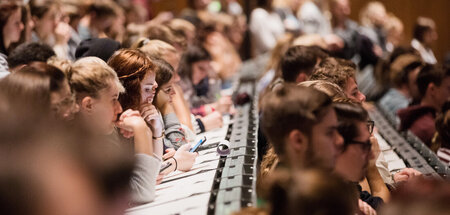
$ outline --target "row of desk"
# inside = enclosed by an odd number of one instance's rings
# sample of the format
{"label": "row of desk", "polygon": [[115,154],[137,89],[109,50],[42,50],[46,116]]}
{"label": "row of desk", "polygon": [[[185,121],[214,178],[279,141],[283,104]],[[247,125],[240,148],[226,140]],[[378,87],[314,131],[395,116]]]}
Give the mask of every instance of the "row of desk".
{"label": "row of desk", "polygon": [[409,131],[405,132],[399,132],[394,128],[393,123],[395,126],[395,120],[385,116],[377,107],[369,111],[370,118],[375,121],[376,126],[378,129],[379,133],[396,154],[403,160],[407,167],[413,168],[419,171],[427,177],[440,178],[449,178],[450,174],[449,168],[441,162],[439,160],[435,153],[430,150],[422,141]]}

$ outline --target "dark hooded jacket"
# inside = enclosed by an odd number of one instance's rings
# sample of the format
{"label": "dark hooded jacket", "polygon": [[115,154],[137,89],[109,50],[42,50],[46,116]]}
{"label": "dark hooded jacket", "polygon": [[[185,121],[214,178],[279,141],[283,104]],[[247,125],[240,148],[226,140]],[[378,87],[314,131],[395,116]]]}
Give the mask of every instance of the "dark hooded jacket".
{"label": "dark hooded jacket", "polygon": [[433,107],[429,106],[418,105],[414,105],[400,110],[397,112],[401,122],[400,127],[401,131],[409,130],[413,133],[420,139],[428,146],[430,146],[434,134],[436,130],[435,127],[435,123],[436,111]]}

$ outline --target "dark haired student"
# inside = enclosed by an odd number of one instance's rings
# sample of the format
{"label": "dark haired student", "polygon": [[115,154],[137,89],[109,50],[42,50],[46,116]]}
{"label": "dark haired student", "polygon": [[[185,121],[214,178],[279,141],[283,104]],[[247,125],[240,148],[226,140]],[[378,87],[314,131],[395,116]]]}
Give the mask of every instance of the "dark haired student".
{"label": "dark haired student", "polygon": [[10,2],[2,2],[0,5],[0,78],[1,78],[9,74],[9,70],[8,65],[6,60],[8,55],[11,50],[9,50],[12,43],[19,41],[21,34],[22,30],[24,29],[24,25],[21,20],[21,10],[20,6],[14,3]]}
{"label": "dark haired student", "polygon": [[422,140],[426,145],[431,146],[431,142],[435,132],[435,118],[437,113],[441,112],[441,108],[445,102],[450,98],[450,69],[444,69],[432,66],[433,65],[426,65],[419,73],[416,82],[420,93],[422,97],[419,104],[402,109],[398,111],[398,115],[401,121],[400,130],[409,130]]}

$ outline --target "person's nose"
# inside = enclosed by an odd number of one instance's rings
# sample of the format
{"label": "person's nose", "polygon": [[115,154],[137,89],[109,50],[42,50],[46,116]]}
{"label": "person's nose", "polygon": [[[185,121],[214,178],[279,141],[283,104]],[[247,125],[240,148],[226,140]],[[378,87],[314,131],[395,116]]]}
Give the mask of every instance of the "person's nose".
{"label": "person's nose", "polygon": [[342,150],[344,144],[344,140],[342,136],[336,131],[335,143],[335,147],[338,153],[340,153]]}
{"label": "person's nose", "polygon": [[28,27],[30,28],[34,28],[35,26],[35,22],[34,21],[30,19],[28,22]]}
{"label": "person's nose", "polygon": [[359,92],[359,100],[360,102],[364,102],[366,99],[366,97],[363,93]]}
{"label": "person's nose", "polygon": [[120,102],[116,101],[115,114],[119,114],[122,113],[123,110],[121,106]]}

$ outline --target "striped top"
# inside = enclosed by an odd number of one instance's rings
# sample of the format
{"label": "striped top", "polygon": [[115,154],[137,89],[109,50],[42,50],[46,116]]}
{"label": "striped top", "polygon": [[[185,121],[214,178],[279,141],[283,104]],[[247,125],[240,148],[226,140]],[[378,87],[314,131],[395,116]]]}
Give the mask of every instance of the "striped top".
{"label": "striped top", "polygon": [[442,148],[442,147],[437,151],[437,155],[440,160],[445,164],[448,166],[450,166],[450,149],[446,148]]}

